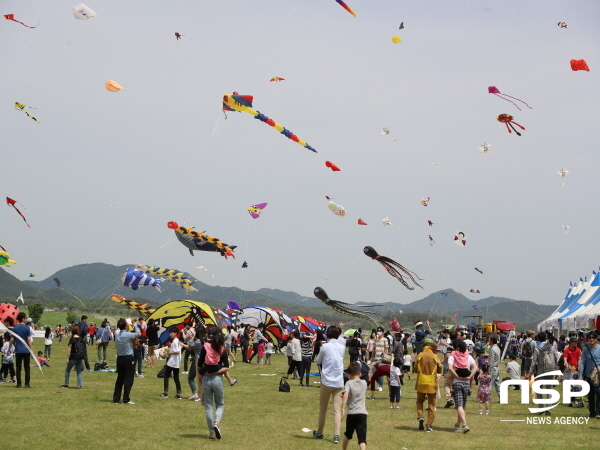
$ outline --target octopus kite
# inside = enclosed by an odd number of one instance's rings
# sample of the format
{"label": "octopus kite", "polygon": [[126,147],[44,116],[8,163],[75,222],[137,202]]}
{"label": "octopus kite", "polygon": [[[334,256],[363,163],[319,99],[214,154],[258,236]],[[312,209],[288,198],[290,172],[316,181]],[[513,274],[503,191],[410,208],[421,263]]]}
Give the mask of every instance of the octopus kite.
{"label": "octopus kite", "polygon": [[400,272],[402,272],[417,286],[421,287],[415,279],[413,275],[419,280],[421,280],[416,273],[414,273],[395,261],[387,257],[379,255],[374,248],[367,246],[362,250],[366,255],[379,262],[387,271],[391,275],[395,278],[409,290],[413,290],[415,287],[410,287]]}
{"label": "octopus kite", "polygon": [[348,308],[349,305],[357,308],[363,308],[380,307],[384,305],[363,305],[359,306],[335,300],[331,300],[323,288],[317,286],[314,290],[314,296],[320,300],[335,311],[342,314],[366,320],[373,322],[376,326],[380,326],[380,324],[376,319],[380,320],[384,319],[382,315],[371,311],[357,311],[357,310]]}
{"label": "octopus kite", "polygon": [[505,124],[509,133],[512,133],[511,128],[519,136],[521,136],[521,132],[520,134],[514,127],[513,124],[517,125],[519,127],[523,130],[525,130],[525,127],[513,121],[513,116],[509,114],[501,114],[495,118],[500,122]]}

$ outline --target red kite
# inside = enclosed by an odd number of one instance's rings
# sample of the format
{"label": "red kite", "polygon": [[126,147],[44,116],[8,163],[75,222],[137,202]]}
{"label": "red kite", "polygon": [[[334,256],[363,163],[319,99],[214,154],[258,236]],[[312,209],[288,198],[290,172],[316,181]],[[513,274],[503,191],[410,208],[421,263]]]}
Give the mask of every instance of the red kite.
{"label": "red kite", "polygon": [[583,60],[571,60],[570,63],[571,67],[573,71],[577,71],[581,70],[590,71],[590,70],[585,60],[581,59]]}
{"label": "red kite", "polygon": [[27,226],[31,228],[26,219],[24,216],[15,205],[15,204],[19,202],[8,197],[7,196],[6,201],[8,206],[12,206],[18,213],[23,219],[27,225]]}
{"label": "red kite", "polygon": [[366,222],[359,218],[358,221],[358,225],[369,225]]}
{"label": "red kite", "polygon": [[332,171],[340,171],[339,167],[332,163],[333,162],[327,161],[326,160],[325,165],[330,168],[331,168]]}
{"label": "red kite", "polygon": [[[37,26],[33,27],[25,25],[23,22],[18,21],[14,19],[14,14],[8,14],[3,16],[8,20],[11,20],[21,24],[26,27],[29,28],[37,28]],[[39,21],[38,24],[39,26]]]}

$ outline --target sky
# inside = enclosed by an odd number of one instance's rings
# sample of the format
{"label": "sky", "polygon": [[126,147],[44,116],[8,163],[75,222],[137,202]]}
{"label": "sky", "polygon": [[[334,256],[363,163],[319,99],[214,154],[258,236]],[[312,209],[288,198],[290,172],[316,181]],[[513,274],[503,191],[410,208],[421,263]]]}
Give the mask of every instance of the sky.
{"label": "sky", "polygon": [[[440,289],[452,288],[474,299],[496,296],[556,305],[562,301],[570,283],[599,268],[600,241],[597,237],[598,141],[600,50],[600,2],[450,0],[446,1],[348,0],[356,19],[332,0],[109,1],[86,3],[98,16],[86,21],[75,20],[71,12],[74,2],[5,0],[1,9],[35,30],[9,20],[0,21],[2,169],[1,195],[18,200],[31,228],[9,206],[0,207],[0,243],[18,263],[5,270],[23,280],[34,272],[39,281],[66,267],[86,263],[145,264],[184,270],[205,283],[253,290],[265,287],[294,291],[307,297],[319,285],[333,298],[351,303],[362,301],[412,302]],[[200,251],[193,258],[165,225],[172,220],[237,246],[235,260]],[[319,151],[308,151],[245,113],[221,113],[221,96],[234,91],[254,96],[254,108],[274,119]],[[362,252],[367,244],[418,274],[423,289],[408,290]],[[520,138],[494,119],[505,112],[526,128]],[[488,85],[528,103],[515,105],[488,93]],[[335,216],[327,207],[326,195],[347,209],[346,217]],[[252,219],[245,208],[265,201],[268,205],[259,219]],[[591,72],[571,71],[570,59],[586,59]],[[30,106],[39,124],[13,108],[14,101]],[[467,233],[467,246],[461,248],[452,241],[457,230]],[[124,89],[112,94],[103,87],[106,80],[116,80]],[[342,169],[335,173],[324,165],[329,160]],[[557,170],[568,169],[564,188]],[[486,155],[478,148],[484,141],[492,146]],[[427,208],[419,203],[425,197],[431,197]],[[403,40],[396,45],[390,39],[396,34]],[[386,216],[394,226],[382,226]],[[198,270],[203,265],[216,276]]]}

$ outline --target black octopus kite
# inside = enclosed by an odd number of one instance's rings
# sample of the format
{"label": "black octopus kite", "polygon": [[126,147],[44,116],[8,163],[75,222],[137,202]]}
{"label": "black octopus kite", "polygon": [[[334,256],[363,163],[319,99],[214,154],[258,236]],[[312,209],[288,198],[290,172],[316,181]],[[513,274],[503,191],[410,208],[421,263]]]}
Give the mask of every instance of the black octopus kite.
{"label": "black octopus kite", "polygon": [[329,299],[328,295],[323,288],[317,286],[314,290],[314,296],[323,302],[335,311],[350,316],[359,318],[373,322],[376,326],[380,326],[380,323],[374,318],[369,315],[372,315],[379,319],[383,320],[383,316],[381,314],[369,311],[358,311],[347,307],[352,306],[358,308],[382,307],[384,305],[354,305],[339,301]]}
{"label": "black octopus kite", "polygon": [[415,279],[413,275],[419,280],[421,280],[416,273],[414,273],[395,261],[387,257],[378,255],[374,248],[367,246],[362,251],[368,256],[382,264],[389,274],[400,281],[407,289],[411,290],[415,287],[410,287],[404,278],[400,271],[404,273],[415,285],[421,287]]}

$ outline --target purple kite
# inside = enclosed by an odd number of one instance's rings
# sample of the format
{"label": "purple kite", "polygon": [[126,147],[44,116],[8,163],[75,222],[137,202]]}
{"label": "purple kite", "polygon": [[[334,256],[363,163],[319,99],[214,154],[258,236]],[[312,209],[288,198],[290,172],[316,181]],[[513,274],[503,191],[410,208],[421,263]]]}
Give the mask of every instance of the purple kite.
{"label": "purple kite", "polygon": [[512,101],[505,98],[503,97],[507,97],[512,98],[521,102],[525,104],[528,108],[533,109],[525,102],[517,98],[510,96],[506,94],[502,94],[498,88],[494,86],[489,86],[488,89],[488,93],[494,94],[500,98],[510,102],[514,104],[517,108],[517,109],[521,110],[518,106],[517,104]]}
{"label": "purple kite", "polygon": [[262,211],[267,205],[267,203],[261,203],[259,204],[253,205],[247,208],[247,209],[249,213],[254,219],[259,218],[262,213]]}
{"label": "purple kite", "polygon": [[232,300],[231,300],[227,302],[227,309],[241,311],[243,308],[236,302]]}

